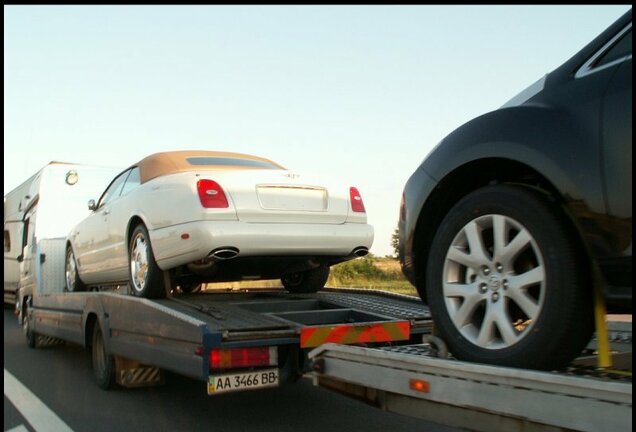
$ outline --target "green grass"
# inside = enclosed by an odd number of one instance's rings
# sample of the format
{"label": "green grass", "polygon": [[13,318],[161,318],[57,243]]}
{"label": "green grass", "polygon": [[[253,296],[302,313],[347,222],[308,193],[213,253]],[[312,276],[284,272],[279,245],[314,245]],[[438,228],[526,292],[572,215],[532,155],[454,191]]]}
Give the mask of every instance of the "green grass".
{"label": "green grass", "polygon": [[418,296],[417,292],[413,286],[408,282],[402,273],[398,261],[392,258],[378,258],[371,256],[360,258],[333,266],[327,284],[328,287],[349,287],[367,289],[375,289],[393,292],[407,295]]}
{"label": "green grass", "polygon": [[375,281],[361,280],[356,282],[335,284],[328,282],[326,287],[331,288],[354,288],[379,290],[419,297],[414,287],[407,281]]}
{"label": "green grass", "polygon": [[[403,275],[398,261],[392,258],[377,258],[373,256],[367,256],[342,263],[331,267],[330,276],[325,286],[333,288],[355,288],[380,290],[418,297],[417,291],[406,279]],[[280,280],[260,280],[256,281],[213,283],[207,284],[207,289],[234,290],[232,289],[271,288],[283,287]]]}

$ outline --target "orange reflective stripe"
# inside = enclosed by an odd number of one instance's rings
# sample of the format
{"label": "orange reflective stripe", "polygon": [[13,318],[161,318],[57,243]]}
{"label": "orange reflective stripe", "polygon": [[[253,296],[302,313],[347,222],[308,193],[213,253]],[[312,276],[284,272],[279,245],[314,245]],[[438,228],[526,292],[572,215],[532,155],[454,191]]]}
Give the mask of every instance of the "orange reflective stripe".
{"label": "orange reflective stripe", "polygon": [[300,344],[302,348],[309,348],[318,346],[328,342],[344,344],[350,344],[376,342],[385,342],[403,340],[407,340],[410,335],[410,323],[407,321],[363,325],[346,325],[302,328],[300,336]]}

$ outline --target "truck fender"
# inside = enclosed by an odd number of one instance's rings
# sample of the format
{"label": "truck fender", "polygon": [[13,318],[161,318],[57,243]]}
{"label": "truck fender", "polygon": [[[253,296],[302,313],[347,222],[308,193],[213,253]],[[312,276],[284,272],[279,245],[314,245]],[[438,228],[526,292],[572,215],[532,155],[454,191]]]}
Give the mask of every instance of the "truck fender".
{"label": "truck fender", "polygon": [[89,347],[92,343],[92,333],[93,325],[99,325],[104,336],[104,345],[107,353],[111,352],[110,328],[109,315],[105,310],[101,300],[97,295],[87,300],[83,313],[82,322],[82,327],[84,347]]}

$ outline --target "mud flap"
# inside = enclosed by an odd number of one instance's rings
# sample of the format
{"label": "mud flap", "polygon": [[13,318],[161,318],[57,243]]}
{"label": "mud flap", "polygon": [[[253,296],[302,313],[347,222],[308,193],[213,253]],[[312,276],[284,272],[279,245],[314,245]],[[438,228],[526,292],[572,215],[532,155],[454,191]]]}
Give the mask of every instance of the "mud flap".
{"label": "mud flap", "polygon": [[161,369],[151,366],[145,365],[137,361],[124,358],[119,356],[115,356],[116,380],[117,384],[126,388],[132,388],[161,385],[165,383]]}
{"label": "mud flap", "polygon": [[50,347],[64,344],[65,342],[64,340],[52,337],[41,335],[36,335],[36,347],[39,348]]}

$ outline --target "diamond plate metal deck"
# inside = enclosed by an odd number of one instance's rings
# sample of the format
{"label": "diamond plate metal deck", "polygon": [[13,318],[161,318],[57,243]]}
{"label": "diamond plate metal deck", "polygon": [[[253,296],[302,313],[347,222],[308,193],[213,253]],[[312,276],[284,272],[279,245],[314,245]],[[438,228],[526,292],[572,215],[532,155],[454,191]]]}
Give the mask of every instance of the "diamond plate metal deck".
{"label": "diamond plate metal deck", "polygon": [[396,297],[385,296],[375,293],[365,293],[362,289],[354,293],[338,292],[320,292],[316,294],[316,298],[339,306],[362,310],[387,316],[398,319],[419,320],[430,320],[431,316],[427,307],[418,298],[412,301],[403,299]]}

